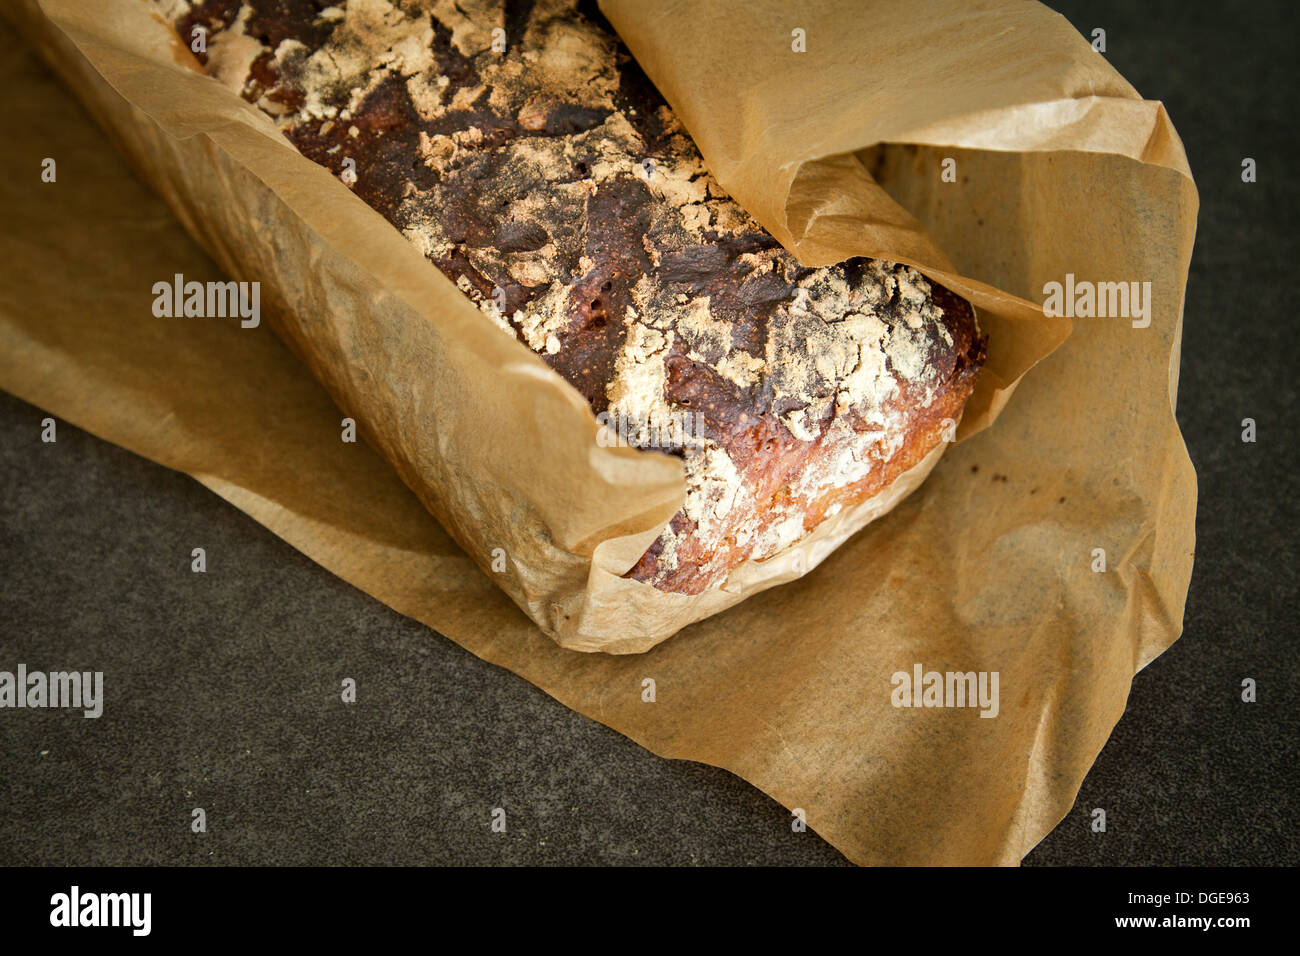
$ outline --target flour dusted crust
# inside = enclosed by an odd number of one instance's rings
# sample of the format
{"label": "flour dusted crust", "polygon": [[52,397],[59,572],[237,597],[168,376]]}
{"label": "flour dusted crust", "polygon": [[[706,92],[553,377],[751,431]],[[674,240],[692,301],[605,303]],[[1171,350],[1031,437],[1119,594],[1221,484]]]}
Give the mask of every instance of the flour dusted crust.
{"label": "flour dusted crust", "polygon": [[499,326],[525,343],[584,395],[594,409],[634,423],[625,434],[683,458],[687,481],[686,505],[627,575],[668,591],[693,594],[721,584],[734,566],[788,549],[830,515],[876,495],[928,453],[962,412],[984,358],[984,345],[969,304],[906,266],[861,258],[818,270],[803,267],[721,190],[676,118],[593,7],[575,0],[337,0],[154,0],[187,42],[195,25],[208,31],[205,69],[270,115],[303,154],[338,173],[354,162],[357,194],[389,220]]}

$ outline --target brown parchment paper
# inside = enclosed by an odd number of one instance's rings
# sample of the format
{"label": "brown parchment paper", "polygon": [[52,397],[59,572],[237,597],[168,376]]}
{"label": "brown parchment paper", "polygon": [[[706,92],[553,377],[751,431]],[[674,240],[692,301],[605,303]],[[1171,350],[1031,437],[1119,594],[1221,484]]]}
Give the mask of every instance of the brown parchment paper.
{"label": "brown parchment paper", "polygon": [[[37,46],[224,271],[240,280],[258,280],[275,328],[462,547],[548,635],[569,649],[623,653],[644,651],[682,627],[813,568],[842,541],[919,485],[939,455],[932,455],[879,496],[834,516],[785,552],[735,568],[723,586],[695,595],[673,594],[623,577],[683,502],[680,463],[624,448],[605,449],[595,441],[596,421],[581,398],[528,349],[499,335],[455,287],[329,172],[299,156],[264,114],[207,76],[146,0],[21,0]],[[948,283],[975,302],[995,344],[955,437],[968,435],[991,422],[1024,371],[1064,339],[1070,325],[1020,298],[953,276]],[[851,192],[862,164],[819,174],[819,189]]]}
{"label": "brown parchment paper", "polygon": [[[1032,370],[995,426],[947,451],[922,490],[842,546],[817,572],[744,601],[641,656],[576,655],[547,641],[435,523],[375,451],[338,442],[339,412],[311,376],[270,333],[212,320],[151,320],[151,284],[176,272],[201,281],[222,276],[11,36],[0,43],[6,128],[0,270],[0,385],[44,409],[197,478],[343,578],[661,754],[724,765],[806,816],[810,825],[858,863],[1014,863],[1061,818],[1123,707],[1132,674],[1177,638],[1191,565],[1196,481],[1172,417],[1182,298],[1195,221],[1196,195],[1168,119],[1111,75],[1119,99],[1171,150],[1163,163],[1116,130],[1114,115],[1073,131],[1064,116],[1091,114],[1066,80],[1102,62],[1052,14],[1016,5],[1016,29],[932,9],[975,63],[1003,63],[1005,38],[1029,31],[1037,63],[1067,62],[1050,78],[1027,71],[1019,105],[1006,96],[1005,143],[961,113],[920,147],[874,146],[870,135],[831,157],[907,211],[960,278],[1040,300],[1042,283],[1065,274],[1153,281],[1155,309],[1149,329],[1118,320],[1080,320],[1067,344]],[[893,708],[890,676],[920,663],[927,670],[998,670],[1000,715],[988,721],[973,710]],[[120,111],[84,52],[101,53],[112,29],[94,17],[50,31],[48,19],[6,0],[3,8],[55,47],[46,54]],[[569,466],[643,494],[645,526],[661,522],[680,502],[679,476],[659,474],[639,456],[592,456],[593,440]],[[330,275],[337,309],[374,308],[372,284],[340,267],[305,229],[297,251]],[[548,506],[572,542],[617,526],[623,517],[531,499],[518,506],[526,519]],[[449,345],[529,385],[548,381],[520,357],[496,354],[471,332]],[[940,156],[956,156],[963,180],[955,197],[932,175]],[[579,413],[558,388],[537,423]],[[971,75],[929,80],[923,99],[971,82]],[[411,278],[379,257],[360,265],[393,282]],[[1014,138],[1023,109],[1036,115],[1038,142]],[[59,157],[59,183],[39,183],[40,159]],[[241,118],[252,159],[268,134]],[[737,70],[738,89],[773,67],[756,55],[753,74]],[[180,129],[196,121],[193,102],[170,117]],[[1110,556],[1105,574],[1089,570],[1095,547]],[[801,16],[812,39],[825,7]],[[610,15],[633,44],[635,29],[613,8]],[[644,678],[656,680],[656,702],[641,699]],[[226,256],[200,220],[186,223]],[[678,93],[651,72],[684,116]],[[478,452],[474,436],[449,436]]]}

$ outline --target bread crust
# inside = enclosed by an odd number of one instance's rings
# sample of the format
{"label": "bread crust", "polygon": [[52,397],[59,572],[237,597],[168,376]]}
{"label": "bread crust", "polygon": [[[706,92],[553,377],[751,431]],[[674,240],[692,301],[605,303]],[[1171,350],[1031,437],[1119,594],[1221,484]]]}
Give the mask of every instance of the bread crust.
{"label": "bread crust", "polygon": [[301,153],[339,174],[355,167],[354,191],[402,232],[501,328],[525,343],[580,392],[619,440],[683,458],[687,481],[687,504],[626,575],[664,590],[693,595],[722,584],[731,568],[790,548],[829,516],[878,494],[953,432],[986,354],[971,305],[908,267],[864,258],[814,270],[802,266],[713,181],[691,139],[592,5],[556,0],[503,4],[489,0],[350,0],[330,5],[310,0],[159,0],[183,38],[199,25],[209,34],[206,71],[270,114]]}

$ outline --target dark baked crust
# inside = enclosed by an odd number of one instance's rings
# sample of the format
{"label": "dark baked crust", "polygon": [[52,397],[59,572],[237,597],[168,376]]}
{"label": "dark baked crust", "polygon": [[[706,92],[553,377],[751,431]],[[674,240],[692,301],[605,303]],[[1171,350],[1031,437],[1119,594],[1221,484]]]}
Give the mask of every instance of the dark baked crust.
{"label": "dark baked crust", "polygon": [[[838,486],[832,485],[792,503],[789,488],[801,477],[852,445],[871,447],[870,443],[823,430],[813,442],[798,441],[771,411],[749,421],[750,408],[721,389],[710,404],[709,419],[719,425],[713,433],[725,435],[723,443],[739,466],[760,515],[760,535],[786,514],[789,505],[795,505],[808,532],[839,511],[868,500],[885,491],[896,478],[919,463],[939,442],[953,439],[952,428],[959,421],[984,360],[986,339],[979,335],[969,304],[943,287],[935,286],[933,292],[952,321],[953,347],[934,355],[937,374],[945,384],[936,389],[928,405],[922,388],[907,385],[889,404],[907,423],[905,435],[897,448],[860,479]],[[691,534],[692,522],[681,512],[670,522],[676,537],[677,567],[665,570],[659,559],[667,539],[660,537],[627,575],[653,581],[663,590],[694,594],[702,590],[694,581],[700,567],[704,567],[719,547],[727,551],[732,568],[755,554],[753,542],[738,536],[737,522],[723,532],[720,541]],[[724,421],[731,421],[729,430],[721,426]]]}
{"label": "dark baked crust", "polygon": [[[357,194],[415,242],[488,316],[535,350],[600,412],[633,418],[630,441],[683,457],[689,482],[687,506],[628,574],[664,590],[695,594],[722,581],[733,567],[788,547],[834,512],[876,495],[931,450],[966,405],[985,351],[969,304],[906,267],[860,259],[822,269],[805,269],[720,190],[669,109],[591,4],[552,0],[504,4],[483,0],[352,0],[352,4],[286,0],[160,0],[183,37],[200,24],[212,38],[205,64],[214,75],[274,116],[301,153],[338,173],[355,162]],[[690,426],[651,430],[666,421]]]}

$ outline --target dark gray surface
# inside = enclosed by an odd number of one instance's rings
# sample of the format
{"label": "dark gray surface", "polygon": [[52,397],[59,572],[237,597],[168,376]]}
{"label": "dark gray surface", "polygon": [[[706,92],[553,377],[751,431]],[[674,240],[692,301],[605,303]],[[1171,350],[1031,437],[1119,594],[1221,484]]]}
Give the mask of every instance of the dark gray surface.
{"label": "dark gray surface", "polygon": [[[659,758],[349,587],[191,480],[60,423],[58,444],[39,443],[40,410],[0,394],[0,668],[21,660],[92,666],[111,675],[111,703],[100,720],[71,719],[59,712],[0,713],[0,863],[494,863],[826,864],[846,861],[814,834],[791,835],[785,809],[724,770]],[[1183,639],[1136,678],[1127,712],[1086,780],[1074,810],[1026,860],[1028,864],[1235,864],[1300,862],[1293,803],[1300,786],[1296,755],[1296,499],[1293,240],[1296,224],[1294,16],[1291,3],[1238,5],[1198,15],[1183,3],[1129,3],[1057,4],[1083,33],[1106,28],[1109,58],[1145,96],[1164,100],[1184,140],[1201,194],[1200,228],[1188,291],[1178,416],[1201,482],[1197,556]],[[354,708],[335,705],[339,674],[356,676],[364,694]],[[189,573],[189,548],[201,542],[210,555],[207,575]],[[209,833],[189,834],[189,811],[199,805],[209,812]],[[505,806],[510,832],[491,834],[486,811]],[[1094,835],[1087,825],[1091,807],[1107,808],[1108,833]],[[1259,681],[1259,703],[1238,701],[1243,676]],[[1260,182],[1240,183],[1243,156],[1259,162]],[[1259,422],[1258,444],[1240,443],[1243,417]]]}

